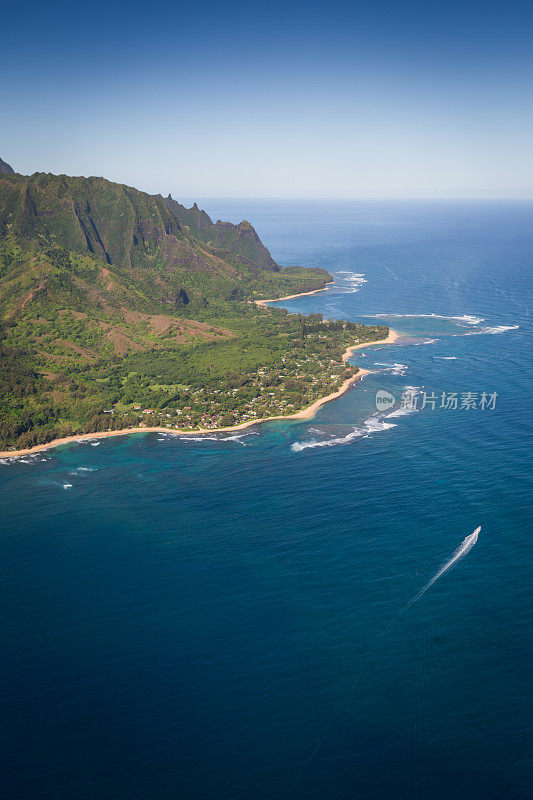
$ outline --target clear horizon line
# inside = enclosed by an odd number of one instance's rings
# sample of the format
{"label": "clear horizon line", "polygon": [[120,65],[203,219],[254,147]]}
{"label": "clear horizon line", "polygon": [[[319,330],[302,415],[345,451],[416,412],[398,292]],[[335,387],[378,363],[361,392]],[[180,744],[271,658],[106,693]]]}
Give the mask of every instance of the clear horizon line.
{"label": "clear horizon line", "polygon": [[193,194],[184,193],[180,195],[171,193],[172,198],[176,199],[180,196],[185,199],[189,200],[195,197],[200,199],[251,200],[319,200],[323,201],[330,200],[351,200],[402,201],[406,200],[413,201],[417,200],[425,201],[533,201],[533,194],[529,196],[459,196],[366,196],[362,195],[338,196],[327,195],[305,196],[293,195],[289,196],[267,195],[209,194]]}

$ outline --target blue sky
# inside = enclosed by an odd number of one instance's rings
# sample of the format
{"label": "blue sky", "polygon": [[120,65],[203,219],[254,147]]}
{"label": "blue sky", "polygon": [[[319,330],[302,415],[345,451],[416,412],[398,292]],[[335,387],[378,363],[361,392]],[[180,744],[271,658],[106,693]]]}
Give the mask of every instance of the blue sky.
{"label": "blue sky", "polygon": [[104,176],[153,192],[171,193],[175,196],[336,197],[533,197],[533,13],[529,3],[382,2],[264,3],[103,3],[98,0],[90,5],[54,2],[3,11],[0,155],[21,172],[45,171]]}

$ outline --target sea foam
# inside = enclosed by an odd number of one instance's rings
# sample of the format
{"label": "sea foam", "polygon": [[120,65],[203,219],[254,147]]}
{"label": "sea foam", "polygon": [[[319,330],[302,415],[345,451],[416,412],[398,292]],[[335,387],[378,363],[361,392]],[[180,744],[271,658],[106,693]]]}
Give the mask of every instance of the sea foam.
{"label": "sea foam", "polygon": [[409,369],[407,365],[399,363],[391,363],[374,362],[374,366],[381,366],[386,368],[379,371],[382,372],[389,372],[393,375],[404,375],[406,370]]}
{"label": "sea foam", "polygon": [[292,452],[299,452],[309,448],[326,447],[330,447],[347,444],[359,438],[368,436],[374,433],[387,430],[396,426],[392,423],[388,423],[377,417],[369,417],[360,427],[356,427],[344,437],[336,437],[320,441],[314,439],[302,442],[294,442],[291,446]]}
{"label": "sea foam", "polygon": [[387,418],[394,418],[398,417],[405,416],[412,413],[416,413],[417,409],[414,408],[400,407],[387,415]]}
{"label": "sea foam", "polygon": [[[354,293],[360,290],[361,285],[368,282],[366,278],[364,273],[357,273],[350,271],[346,270],[342,270],[335,273],[338,275],[342,275],[344,280],[350,287],[348,291],[343,293]],[[340,287],[341,289],[344,287]]]}
{"label": "sea foam", "polygon": [[499,325],[501,326],[486,327],[481,330],[480,333],[493,335],[506,332],[506,331],[518,329],[521,326],[517,325]]}
{"label": "sea foam", "polygon": [[229,441],[234,441],[240,444],[245,445],[242,439],[251,435],[257,435],[257,432],[247,432],[245,433],[235,434],[228,436],[224,436],[222,433],[218,435],[203,435],[193,436],[183,435],[179,438],[183,441],[195,442],[204,441],[215,441],[221,443]]}
{"label": "sea foam", "polygon": [[495,326],[485,326],[477,330],[473,330],[463,334],[454,334],[456,335],[465,336],[489,334],[490,335],[494,335],[504,333],[511,330],[515,330],[519,328],[519,325],[499,325]]}
{"label": "sea foam", "polygon": [[378,318],[427,318],[447,320],[467,323],[470,325],[477,325],[484,321],[484,318],[472,315],[449,316],[434,313],[426,314],[403,314],[397,313],[387,314],[379,313],[381,314],[369,315]]}

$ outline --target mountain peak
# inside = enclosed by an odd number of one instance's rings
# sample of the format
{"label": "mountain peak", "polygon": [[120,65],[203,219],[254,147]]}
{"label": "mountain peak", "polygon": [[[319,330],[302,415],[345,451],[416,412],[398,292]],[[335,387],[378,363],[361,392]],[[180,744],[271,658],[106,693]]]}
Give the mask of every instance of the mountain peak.
{"label": "mountain peak", "polygon": [[0,174],[14,174],[14,169],[7,163],[0,158]]}

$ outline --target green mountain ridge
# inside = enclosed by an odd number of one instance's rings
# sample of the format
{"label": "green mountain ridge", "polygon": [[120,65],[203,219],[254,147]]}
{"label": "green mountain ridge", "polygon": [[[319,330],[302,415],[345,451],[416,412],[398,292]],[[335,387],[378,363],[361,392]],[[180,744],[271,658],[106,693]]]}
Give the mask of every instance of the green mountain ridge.
{"label": "green mountain ridge", "polygon": [[245,219],[237,225],[219,220],[215,224],[206,212],[198,208],[196,203],[189,209],[177,202],[169,194],[164,202],[176,215],[194,237],[205,243],[222,251],[236,254],[252,261],[264,269],[278,270],[279,268],[267,249],[262,243],[253,226]]}
{"label": "green mountain ridge", "polygon": [[[195,237],[184,219],[194,217],[194,209],[188,210],[173,201],[164,201],[161,196],[152,196],[131,187],[94,177],[87,178],[37,173],[28,177],[15,174],[3,175],[0,179],[0,235],[11,233],[31,240],[58,244],[66,249],[81,253],[90,253],[109,264],[134,269],[181,270],[190,283],[194,283],[194,273],[204,273],[211,278],[216,292],[220,290],[216,278],[222,276],[239,281],[252,279],[260,270],[281,271],[248,223],[234,226],[229,223],[210,227],[221,233],[216,237],[208,229],[209,242]],[[195,232],[201,233],[195,224]]]}

